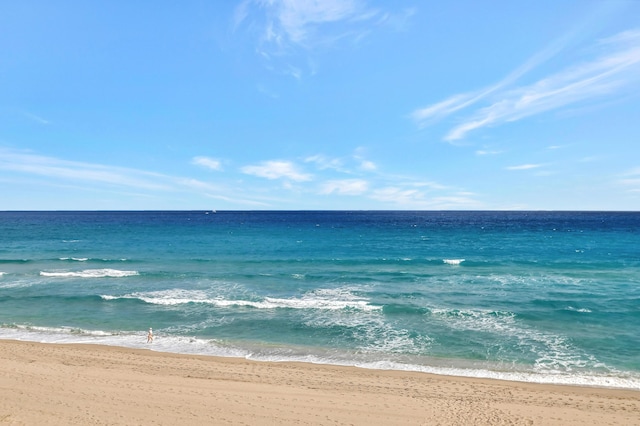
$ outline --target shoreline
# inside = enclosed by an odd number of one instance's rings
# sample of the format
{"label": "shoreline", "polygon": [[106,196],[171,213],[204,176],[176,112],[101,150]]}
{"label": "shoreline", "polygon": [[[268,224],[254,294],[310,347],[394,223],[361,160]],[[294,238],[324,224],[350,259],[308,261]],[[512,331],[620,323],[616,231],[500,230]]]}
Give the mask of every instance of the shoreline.
{"label": "shoreline", "polygon": [[510,370],[492,369],[490,365],[455,364],[456,360],[434,359],[425,363],[419,361],[415,363],[389,360],[379,361],[374,359],[339,357],[324,358],[322,354],[311,355],[307,352],[277,357],[262,353],[258,347],[237,347],[233,349],[214,347],[206,348],[206,339],[188,338],[190,344],[198,341],[195,348],[185,346],[184,336],[156,335],[153,345],[149,346],[146,342],[146,333],[137,333],[123,334],[125,340],[103,340],[109,333],[98,333],[82,330],[83,334],[100,338],[92,339],[71,339],[67,333],[41,334],[38,339],[18,333],[3,333],[0,337],[0,341],[9,340],[50,344],[87,345],[106,346],[127,349],[137,349],[163,353],[226,358],[237,358],[260,362],[289,363],[306,363],[318,365],[341,366],[381,371],[400,371],[449,377],[456,377],[549,385],[586,387],[640,391],[640,376],[632,373],[616,375],[582,374],[577,375],[540,373],[526,370]]}
{"label": "shoreline", "polygon": [[438,375],[421,372],[385,370],[296,362],[271,362],[201,355],[180,354],[142,349],[78,343],[41,343],[13,340],[0,340],[0,424],[177,424],[184,421],[190,424],[364,424],[370,425],[417,424],[537,424],[541,425],[602,424],[640,424],[640,392],[636,390],[509,381]]}

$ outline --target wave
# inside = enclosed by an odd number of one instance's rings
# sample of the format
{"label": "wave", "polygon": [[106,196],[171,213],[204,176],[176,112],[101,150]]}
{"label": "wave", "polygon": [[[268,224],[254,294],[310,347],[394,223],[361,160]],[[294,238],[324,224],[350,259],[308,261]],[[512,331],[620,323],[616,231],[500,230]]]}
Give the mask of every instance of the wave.
{"label": "wave", "polygon": [[5,323],[0,329],[5,329],[37,333],[50,335],[60,334],[78,336],[104,336],[119,335],[123,333],[119,331],[111,332],[100,330],[90,330],[74,327],[51,327],[30,325],[14,324],[7,325]]}
{"label": "wave", "polygon": [[119,259],[94,258],[80,257],[63,257],[56,259],[65,262],[81,262],[104,263],[117,263],[126,262],[129,260],[125,258]]}
{"label": "wave", "polygon": [[213,297],[205,291],[195,290],[174,289],[152,292],[133,293],[121,296],[102,295],[103,300],[132,299],[138,299],[150,304],[163,305],[177,305],[193,303],[209,304],[218,307],[247,307],[259,309],[304,309],[327,310],[341,310],[348,309],[364,311],[382,310],[382,306],[372,305],[365,299],[343,290],[327,289],[316,290],[299,297],[286,298],[270,297],[238,299],[219,297]]}
{"label": "wave", "polygon": [[464,259],[443,259],[443,263],[451,265],[459,265],[466,260]]}
{"label": "wave", "polygon": [[592,313],[592,310],[591,310],[587,308],[578,308],[571,306],[567,306],[565,309],[565,310],[573,312],[584,313]]}
{"label": "wave", "polygon": [[139,271],[133,271],[110,269],[88,269],[81,271],[71,271],[51,272],[41,271],[39,275],[46,277],[56,277],[67,278],[71,277],[84,278],[101,278],[105,277],[118,278],[139,275]]}
{"label": "wave", "polygon": [[22,264],[31,262],[31,260],[29,259],[0,259],[0,264]]}

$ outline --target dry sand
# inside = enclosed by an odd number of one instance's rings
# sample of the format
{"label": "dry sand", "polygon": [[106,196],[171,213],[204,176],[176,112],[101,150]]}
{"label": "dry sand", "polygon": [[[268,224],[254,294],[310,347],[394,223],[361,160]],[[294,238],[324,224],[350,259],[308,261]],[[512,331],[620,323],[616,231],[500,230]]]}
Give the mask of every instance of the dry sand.
{"label": "dry sand", "polygon": [[89,345],[67,345],[9,341],[0,341],[0,424],[17,425],[195,425],[199,424],[216,425],[331,425],[640,425],[640,395],[638,391],[534,384],[438,376],[421,373],[376,370],[297,363],[278,363],[256,362],[239,359],[170,354],[150,351]]}

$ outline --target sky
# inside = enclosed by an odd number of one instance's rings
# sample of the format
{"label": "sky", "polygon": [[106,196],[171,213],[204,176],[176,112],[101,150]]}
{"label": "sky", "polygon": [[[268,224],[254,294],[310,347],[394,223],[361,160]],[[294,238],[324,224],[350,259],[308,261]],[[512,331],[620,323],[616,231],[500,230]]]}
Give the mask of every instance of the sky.
{"label": "sky", "polygon": [[640,210],[640,0],[513,0],[392,1],[370,0],[110,1],[24,0],[0,2],[0,210]]}

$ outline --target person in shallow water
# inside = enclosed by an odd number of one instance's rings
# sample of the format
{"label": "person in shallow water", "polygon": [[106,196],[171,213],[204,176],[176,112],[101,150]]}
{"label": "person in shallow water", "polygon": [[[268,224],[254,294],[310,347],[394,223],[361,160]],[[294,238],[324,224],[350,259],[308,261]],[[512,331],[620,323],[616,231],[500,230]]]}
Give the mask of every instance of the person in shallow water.
{"label": "person in shallow water", "polygon": [[147,343],[149,343],[153,342],[153,337],[154,339],[152,328],[149,328],[148,334],[147,337]]}

